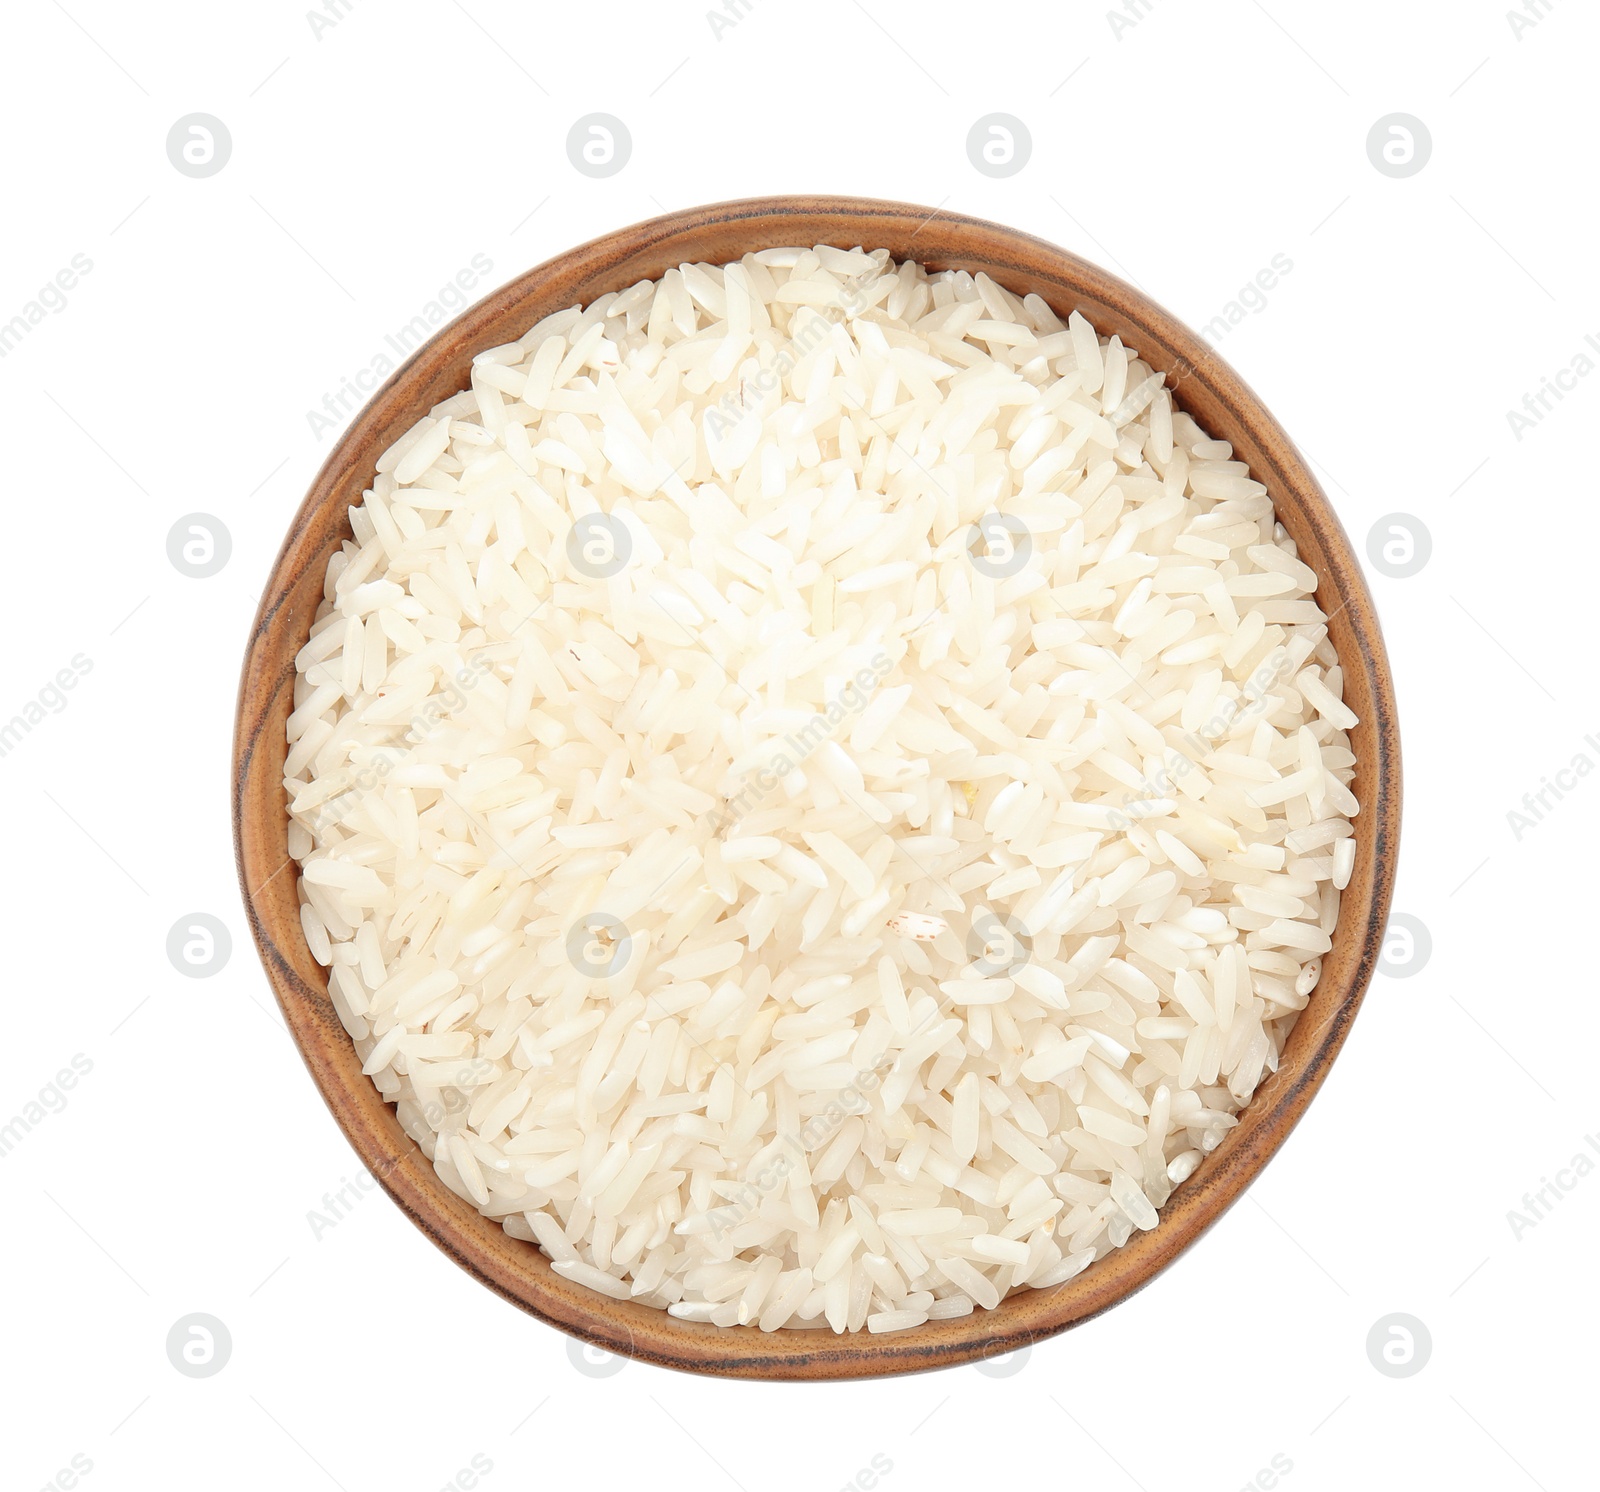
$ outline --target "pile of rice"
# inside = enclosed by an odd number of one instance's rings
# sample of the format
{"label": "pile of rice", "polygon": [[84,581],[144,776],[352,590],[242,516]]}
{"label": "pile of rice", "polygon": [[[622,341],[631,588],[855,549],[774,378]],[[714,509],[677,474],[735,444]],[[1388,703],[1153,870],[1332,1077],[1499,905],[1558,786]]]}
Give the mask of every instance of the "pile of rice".
{"label": "pile of rice", "polygon": [[1182,413],[1134,350],[978,276],[824,246],[765,250],[726,266],[690,265],[552,317],[475,361],[471,388],[438,406],[382,456],[300,656],[285,772],[305,934],[366,1070],[448,1185],[583,1286],[720,1325],[894,1332],[1063,1282],[1158,1219],[1158,1209],[1236,1122],[1314,990],[1354,860],[1351,714],[1310,571],[1242,462]]}

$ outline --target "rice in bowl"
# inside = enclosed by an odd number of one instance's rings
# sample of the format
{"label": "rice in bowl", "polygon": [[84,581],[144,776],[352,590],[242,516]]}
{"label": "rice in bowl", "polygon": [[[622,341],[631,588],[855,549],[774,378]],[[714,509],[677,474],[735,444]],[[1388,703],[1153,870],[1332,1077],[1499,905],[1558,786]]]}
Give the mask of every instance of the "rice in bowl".
{"label": "rice in bowl", "polygon": [[714,1324],[892,1332],[1062,1282],[1158,1219],[1160,1206],[1234,1123],[1311,996],[1353,865],[1351,715],[1310,572],[1241,462],[1182,413],[1137,353],[986,279],[824,246],[762,251],[729,266],[691,265],[547,319],[474,363],[471,390],[444,402],[382,456],[300,657],[285,772],[305,934],[366,1069],[449,1186],[584,1286]]}

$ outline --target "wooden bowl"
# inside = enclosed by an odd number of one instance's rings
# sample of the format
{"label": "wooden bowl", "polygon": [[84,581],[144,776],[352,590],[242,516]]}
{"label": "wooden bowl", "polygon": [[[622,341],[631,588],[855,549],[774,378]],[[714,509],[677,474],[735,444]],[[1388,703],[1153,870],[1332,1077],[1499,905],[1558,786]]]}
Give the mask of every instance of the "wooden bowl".
{"label": "wooden bowl", "polygon": [[[1087,1320],[1147,1284],[1213,1224],[1278,1150],[1318,1089],[1344,1041],[1378,959],[1394,879],[1401,804],[1400,756],[1391,678],[1372,601],[1345,533],[1303,458],[1253,393],[1205,342],[1142,294],[1088,262],[1029,235],[979,220],[902,204],[836,197],[775,197],[684,210],[612,233],[528,271],[446,326],[387,381],[337,443],[294,518],[264,593],[243,666],[234,745],[233,816],[238,870],[253,936],[296,1043],[335,1118],[367,1167],[414,1222],[451,1258],[513,1304],[604,1349],[687,1371],[748,1378],[842,1379],[930,1369],[1005,1354]],[[1356,864],[1318,987],[1294,1029],[1281,1062],[1224,1140],[1162,1209],[1160,1222],[1061,1287],[1016,1293],[996,1308],[886,1336],[713,1327],[601,1296],[552,1272],[536,1246],[512,1238],[446,1187],[367,1077],[326,993],[326,978],[301,935],[282,777],[297,652],[307,639],[330,556],[351,531],[347,513],[371,481],[376,456],[435,404],[465,387],[474,354],[515,339],[541,317],[691,261],[723,263],[764,247],[815,243],[876,248],[938,268],[981,270],[1017,294],[1038,293],[1061,315],[1080,308],[1102,334],[1116,333],[1175,385],[1177,402],[1214,436],[1228,441],[1270,492],[1281,520],[1320,579],[1317,593],[1345,671],[1345,698],[1361,719],[1352,736],[1357,762]]]}

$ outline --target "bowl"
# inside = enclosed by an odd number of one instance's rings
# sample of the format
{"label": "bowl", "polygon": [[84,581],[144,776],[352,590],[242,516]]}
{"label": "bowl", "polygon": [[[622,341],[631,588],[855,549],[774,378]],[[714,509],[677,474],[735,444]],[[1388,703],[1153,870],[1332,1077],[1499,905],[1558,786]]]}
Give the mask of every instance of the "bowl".
{"label": "bowl", "polygon": [[[237,865],[251,932],[293,1038],[334,1117],[367,1168],[416,1225],[458,1264],[514,1305],[605,1350],[685,1371],[744,1378],[845,1379],[918,1371],[1003,1355],[1082,1323],[1151,1282],[1221,1216],[1276,1153],[1319,1088],[1349,1031],[1379,957],[1395,874],[1401,802],[1400,757],[1391,676],[1371,598],[1340,522],[1300,453],[1254,394],[1208,344],[1143,294],[1073,254],[1013,229],[942,211],[876,200],[805,196],[752,199],[683,210],[605,235],[532,269],[483,299],[423,345],[379,390],[335,445],[289,528],[255,617],[241,677],[234,744],[232,809]],[[466,387],[474,354],[515,339],[541,317],[691,261],[721,263],[767,247],[819,244],[885,249],[937,269],[981,270],[1016,294],[1038,293],[1062,316],[1079,308],[1104,336],[1114,332],[1168,379],[1178,405],[1234,450],[1268,488],[1280,519],[1319,578],[1317,593],[1345,672],[1345,700],[1358,715],[1354,868],[1319,984],[1291,1034],[1277,1072],[1264,1082],[1227,1136],[1168,1201],[1155,1230],[1142,1232],[1062,1286],[1013,1294],[995,1308],[889,1335],[711,1326],[599,1295],[556,1274],[535,1245],[515,1239],[446,1187],[366,1076],[301,930],[282,779],[297,652],[307,640],[330,556],[351,532],[348,511],[371,482],[376,457],[435,404]]]}

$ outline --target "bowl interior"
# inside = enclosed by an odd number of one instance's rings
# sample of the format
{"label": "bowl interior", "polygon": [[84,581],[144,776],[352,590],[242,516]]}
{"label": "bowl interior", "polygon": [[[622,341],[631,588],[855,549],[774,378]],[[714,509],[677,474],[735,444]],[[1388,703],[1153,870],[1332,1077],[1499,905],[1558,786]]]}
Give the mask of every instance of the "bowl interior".
{"label": "bowl interior", "polygon": [[[418,1226],[458,1263],[515,1304],[608,1350],[691,1371],[750,1377],[845,1378],[911,1371],[1003,1354],[1086,1320],[1147,1283],[1216,1220],[1285,1140],[1341,1047],[1376,963],[1393,884],[1400,806],[1399,752],[1390,675],[1369,593],[1342,528],[1300,454],[1249,389],[1206,343],[1133,288],[1059,248],[1001,226],[919,207],[847,198],[765,198],[682,211],[613,233],[529,271],[484,299],[440,332],[389,379],[337,443],[292,523],[255,619],[241,680],[235,742],[233,812],[238,870],[253,936],[292,1032],[319,1089],[361,1159]],[[1174,387],[1178,404],[1236,453],[1267,486],[1282,522],[1319,578],[1317,594],[1345,672],[1345,699],[1361,719],[1351,736],[1357,759],[1356,863],[1318,987],[1290,1037],[1278,1071],[1263,1083],[1229,1135],[1163,1207],[1160,1222],[1059,1288],[1014,1294],[998,1308],[888,1336],[713,1327],[600,1296],[555,1274],[535,1246],[512,1238],[443,1185],[368,1078],[327,996],[325,976],[301,934],[281,782],[297,652],[307,639],[331,554],[351,532],[347,514],[370,482],[376,457],[431,407],[466,386],[474,354],[516,338],[541,317],[693,261],[721,263],[762,248],[815,243],[882,249],[937,269],[981,270],[1017,294],[1037,293],[1062,316],[1077,308],[1105,335],[1115,332]]]}

